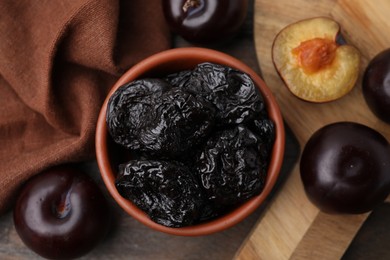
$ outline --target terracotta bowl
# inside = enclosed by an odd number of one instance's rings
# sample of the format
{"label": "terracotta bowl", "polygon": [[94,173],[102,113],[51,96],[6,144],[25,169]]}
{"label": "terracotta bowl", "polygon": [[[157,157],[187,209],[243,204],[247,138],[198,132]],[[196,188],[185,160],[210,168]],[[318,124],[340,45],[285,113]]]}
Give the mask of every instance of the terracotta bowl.
{"label": "terracotta bowl", "polygon": [[[96,135],[96,150],[97,160],[101,175],[108,190],[119,205],[130,215],[147,226],[156,230],[174,235],[191,236],[205,235],[224,230],[238,223],[244,219],[263,203],[271,191],[279,175],[284,155],[285,135],[283,122],[279,107],[273,95],[260,77],[249,67],[240,61],[226,54],[209,49],[199,48],[178,48],[162,52],[154,55],[140,62],[127,71],[115,84],[108,95],[103,105],[98,119]],[[211,62],[229,66],[237,69],[249,74],[262,93],[269,115],[275,124],[276,128],[276,137],[272,153],[265,186],[261,194],[252,198],[232,211],[218,218],[202,223],[191,226],[176,228],[172,228],[161,225],[154,222],[141,210],[128,200],[122,197],[118,192],[115,186],[115,180],[117,173],[117,167],[120,162],[125,162],[127,153],[120,147],[113,143],[109,135],[106,124],[106,111],[108,99],[121,85],[139,78],[148,77],[157,77],[167,75],[167,74],[193,68],[198,64],[204,62]]]}

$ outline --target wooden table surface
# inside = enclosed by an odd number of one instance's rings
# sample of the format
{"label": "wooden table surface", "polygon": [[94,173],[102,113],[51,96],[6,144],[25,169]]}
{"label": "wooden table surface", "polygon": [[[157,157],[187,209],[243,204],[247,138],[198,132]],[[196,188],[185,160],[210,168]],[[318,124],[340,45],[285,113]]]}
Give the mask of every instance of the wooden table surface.
{"label": "wooden table surface", "polygon": [[[236,226],[222,232],[208,236],[196,237],[181,237],[169,235],[151,230],[124,213],[122,209],[117,206],[104,187],[95,161],[85,162],[79,166],[89,173],[100,185],[111,203],[115,221],[111,231],[105,240],[91,252],[82,259],[234,259],[236,253],[249,235],[252,229],[260,218],[275,194],[283,187],[283,182],[299,158],[300,147],[294,136],[287,127],[287,138],[285,159],[280,179],[266,204]],[[390,259],[390,220],[390,204],[384,204],[373,212],[363,226],[342,259]],[[251,5],[246,22],[238,36],[231,41],[223,45],[207,47],[225,52],[241,60],[246,63],[261,75],[261,70],[258,65],[253,42],[253,1],[250,1]],[[0,259],[41,259],[37,255],[25,247],[15,231],[12,220],[12,211],[0,216]],[[174,37],[174,47],[193,46],[179,37]]]}

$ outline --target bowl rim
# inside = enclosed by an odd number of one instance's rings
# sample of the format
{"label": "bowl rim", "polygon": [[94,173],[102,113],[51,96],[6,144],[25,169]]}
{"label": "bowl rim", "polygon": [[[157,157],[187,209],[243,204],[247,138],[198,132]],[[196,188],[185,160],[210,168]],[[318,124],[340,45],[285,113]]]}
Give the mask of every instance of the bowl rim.
{"label": "bowl rim", "polygon": [[[257,73],[241,61],[229,55],[222,52],[210,49],[198,47],[184,47],[166,50],[152,55],[139,62],[124,73],[113,86],[107,95],[101,108],[97,122],[95,140],[96,157],[101,176],[110,194],[123,210],[140,222],[153,229],[169,234],[185,236],[192,236],[207,235],[230,228],[240,222],[257,209],[267,197],[273,188],[279,176],[283,161],[285,145],[285,132],[283,118],[279,107],[274,96],[271,91]],[[107,142],[108,132],[106,122],[106,111],[109,98],[120,86],[142,76],[148,69],[156,67],[163,61],[164,63],[195,58],[202,60],[222,64],[238,69],[248,74],[253,80],[263,96],[268,114],[275,124],[275,139],[267,174],[266,183],[262,192],[258,195],[253,197],[230,212],[215,219],[190,226],[176,228],[164,226],[153,221],[140,209],[119,194],[115,186],[115,177],[110,162],[107,147]]]}

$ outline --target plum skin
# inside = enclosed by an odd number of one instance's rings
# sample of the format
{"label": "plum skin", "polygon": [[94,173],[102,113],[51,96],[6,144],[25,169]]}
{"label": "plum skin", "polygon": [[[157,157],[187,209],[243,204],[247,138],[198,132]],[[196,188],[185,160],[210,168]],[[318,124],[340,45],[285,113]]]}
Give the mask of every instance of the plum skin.
{"label": "plum skin", "polygon": [[24,243],[32,250],[41,256],[51,259],[66,259],[79,257],[91,251],[107,234],[110,226],[111,219],[110,210],[106,199],[97,185],[89,176],[73,167],[67,166],[62,166],[47,170],[31,178],[22,189],[14,208],[14,223],[16,231]]}
{"label": "plum skin", "polygon": [[358,214],[371,211],[374,207],[383,202],[388,195],[390,190],[390,146],[387,140],[377,131],[361,124],[350,122],[340,122],[329,124],[318,130],[312,135],[306,144],[302,153],[300,164],[300,173],[306,194],[311,202],[318,207],[321,211],[332,214]]}
{"label": "plum skin", "polygon": [[247,14],[248,4],[248,0],[225,0],[221,1],[209,0],[163,0],[162,4],[164,15],[168,24],[172,30],[190,42],[202,44],[219,43],[232,37],[238,32],[245,20]]}
{"label": "plum skin", "polygon": [[381,52],[374,57],[370,62],[367,67],[363,77],[362,88],[365,100],[367,104],[372,111],[377,117],[386,122],[390,124],[390,48]]}

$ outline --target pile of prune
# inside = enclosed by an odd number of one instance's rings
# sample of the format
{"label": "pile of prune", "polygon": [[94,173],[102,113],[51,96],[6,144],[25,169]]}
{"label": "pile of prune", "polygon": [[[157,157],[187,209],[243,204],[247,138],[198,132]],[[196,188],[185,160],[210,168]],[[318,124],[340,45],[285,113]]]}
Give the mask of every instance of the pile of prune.
{"label": "pile of prune", "polygon": [[106,118],[109,132],[113,140],[130,151],[133,155],[132,160],[119,165],[116,186],[120,194],[147,213],[152,220],[160,224],[171,227],[179,227],[191,225],[216,217],[222,214],[261,192],[264,186],[267,174],[267,170],[275,134],[273,122],[269,119],[262,96],[249,75],[232,68],[212,63],[201,63],[193,69],[170,74],[163,78],[146,78],[133,81],[120,87],[109,99]]}

